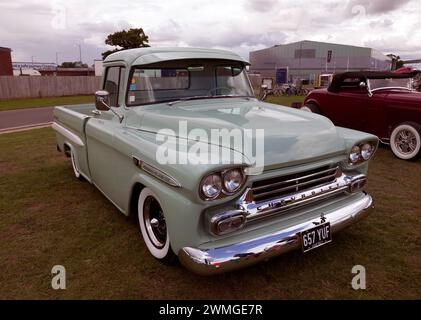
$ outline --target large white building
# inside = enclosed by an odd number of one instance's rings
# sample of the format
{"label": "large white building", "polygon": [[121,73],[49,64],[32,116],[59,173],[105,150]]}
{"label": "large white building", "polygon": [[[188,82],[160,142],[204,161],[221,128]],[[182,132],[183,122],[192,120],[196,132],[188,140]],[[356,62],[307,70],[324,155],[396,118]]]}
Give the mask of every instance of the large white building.
{"label": "large white building", "polygon": [[376,50],[371,48],[312,41],[305,40],[303,41],[275,46],[261,50],[250,52],[250,72],[259,74],[264,78],[274,78],[279,83],[292,81],[296,79],[304,79],[312,81],[320,74],[350,71],[371,70],[390,70],[392,62],[391,58]]}

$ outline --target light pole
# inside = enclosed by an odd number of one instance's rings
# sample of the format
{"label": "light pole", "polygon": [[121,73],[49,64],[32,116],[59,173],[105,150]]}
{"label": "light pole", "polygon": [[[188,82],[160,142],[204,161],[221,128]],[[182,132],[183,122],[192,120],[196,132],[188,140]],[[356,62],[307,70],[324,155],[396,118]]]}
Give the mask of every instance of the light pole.
{"label": "light pole", "polygon": [[59,65],[58,60],[58,55],[62,52],[56,52],[56,65],[58,66]]}
{"label": "light pole", "polygon": [[82,55],[81,44],[80,43],[76,43],[78,44],[74,44],[79,47],[79,60],[82,65]]}

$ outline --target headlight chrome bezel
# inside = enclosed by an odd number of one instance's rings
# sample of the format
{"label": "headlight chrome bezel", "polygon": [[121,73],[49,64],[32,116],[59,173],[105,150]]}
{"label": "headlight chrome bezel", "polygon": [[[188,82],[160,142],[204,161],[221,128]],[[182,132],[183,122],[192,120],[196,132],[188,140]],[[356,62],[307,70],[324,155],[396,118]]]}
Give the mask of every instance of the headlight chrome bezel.
{"label": "headlight chrome bezel", "polygon": [[[363,141],[358,143],[353,146],[348,154],[347,161],[348,166],[353,167],[363,164],[372,159],[373,155],[374,155],[377,148],[378,143],[376,141],[370,140],[366,140],[368,141]],[[366,146],[369,146],[370,150],[368,157],[363,157],[363,153],[368,147]],[[357,158],[351,156],[357,154]]]}
{"label": "headlight chrome bezel", "polygon": [[[241,168],[234,168],[232,169],[226,170],[222,175],[223,191],[230,195],[235,193],[239,190],[240,190],[244,183],[245,178],[244,177],[244,170]],[[236,188],[229,190],[229,188],[227,185],[228,175],[232,173],[235,172],[239,173],[241,180]]]}
{"label": "headlight chrome bezel", "polygon": [[[204,176],[201,180],[199,186],[199,195],[202,200],[209,201],[219,199],[224,197],[233,195],[239,192],[244,186],[246,182],[246,176],[244,167],[234,167],[222,171],[218,171],[209,173]],[[212,197],[207,196],[203,190],[204,183],[206,179],[214,175],[219,177],[222,185],[221,189],[219,193]],[[236,189],[229,191],[225,184],[225,179],[229,173],[236,170],[238,170],[241,175],[242,181]]]}
{"label": "headlight chrome bezel", "polygon": [[[205,199],[212,200],[219,197],[222,191],[223,187],[223,182],[222,178],[219,174],[215,173],[210,173],[212,174],[209,174],[204,177],[203,178],[200,183],[200,193]],[[218,182],[219,187],[218,189],[219,191],[212,196],[207,194],[206,194],[204,186],[205,186],[205,182],[210,178],[214,178],[219,179],[219,184]],[[215,186],[217,183],[214,182]]]}

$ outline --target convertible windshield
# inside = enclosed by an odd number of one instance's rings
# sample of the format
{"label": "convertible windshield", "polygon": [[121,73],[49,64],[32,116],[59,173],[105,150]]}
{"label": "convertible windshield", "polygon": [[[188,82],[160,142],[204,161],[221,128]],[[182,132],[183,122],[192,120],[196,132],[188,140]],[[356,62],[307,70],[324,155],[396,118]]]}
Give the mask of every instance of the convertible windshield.
{"label": "convertible windshield", "polygon": [[163,67],[152,67],[139,66],[133,68],[130,76],[127,100],[127,105],[132,106],[153,103],[179,101],[197,99],[231,97],[250,97],[254,96],[244,66],[238,63],[217,62],[209,63],[179,65],[180,63]]}
{"label": "convertible windshield", "polygon": [[412,90],[413,86],[412,85],[412,79],[410,78],[391,78],[387,79],[369,79],[368,82],[370,90],[373,91],[385,89],[401,89]]}

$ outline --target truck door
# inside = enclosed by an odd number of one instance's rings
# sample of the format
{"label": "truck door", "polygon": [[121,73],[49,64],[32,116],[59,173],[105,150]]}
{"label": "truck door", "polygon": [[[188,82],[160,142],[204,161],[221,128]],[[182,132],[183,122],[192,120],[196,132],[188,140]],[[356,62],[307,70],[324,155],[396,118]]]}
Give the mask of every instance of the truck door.
{"label": "truck door", "polygon": [[[124,168],[120,161],[131,161],[121,156],[118,145],[115,140],[115,134],[122,130],[122,125],[116,115],[110,111],[101,111],[91,117],[86,126],[86,131],[89,166],[93,183],[118,207],[124,210],[126,205],[125,200],[126,190],[122,190],[122,186],[126,177],[121,172],[116,172],[116,168]],[[120,95],[125,79],[125,68],[120,66],[114,66],[106,68],[103,89],[109,92],[109,96],[110,106],[118,113],[122,114],[119,97],[125,94]]]}

